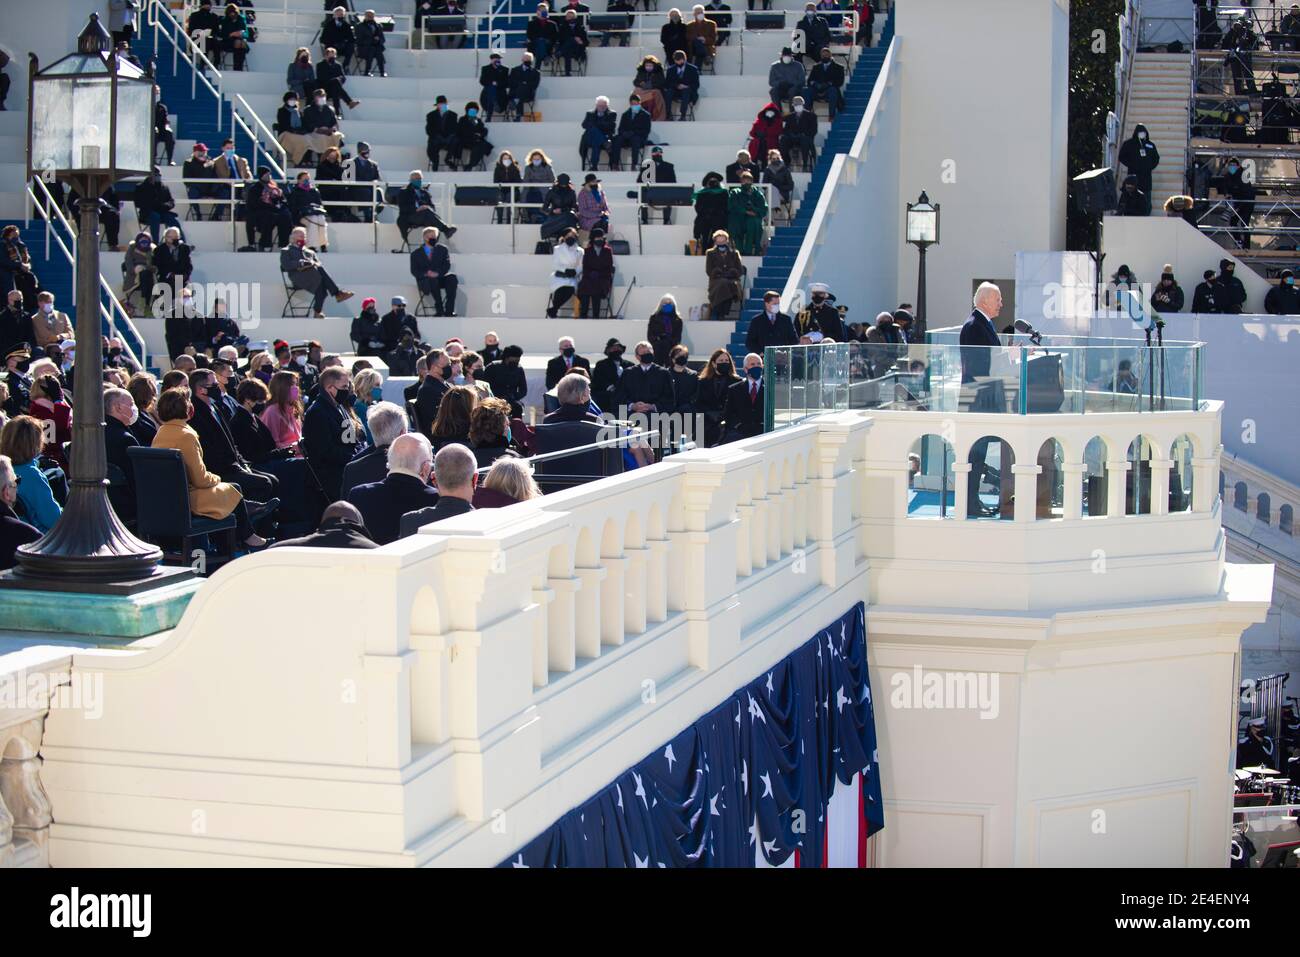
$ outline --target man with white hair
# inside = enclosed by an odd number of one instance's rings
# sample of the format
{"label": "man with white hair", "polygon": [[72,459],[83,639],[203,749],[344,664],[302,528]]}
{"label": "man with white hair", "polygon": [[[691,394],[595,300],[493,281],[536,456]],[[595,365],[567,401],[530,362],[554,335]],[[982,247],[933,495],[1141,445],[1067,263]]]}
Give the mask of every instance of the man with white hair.
{"label": "man with white hair", "polygon": [[560,354],[548,361],[546,372],[545,389],[549,390],[556,386],[562,379],[576,368],[585,368],[590,373],[590,362],[583,356],[576,354],[575,340],[569,336],[564,336],[559,339],[557,345]]}
{"label": "man with white hair", "polygon": [[130,428],[138,419],[138,411],[133,398],[126,390],[115,387],[105,387],[103,395],[105,417],[104,434],[106,458],[109,465],[115,467],[122,475],[118,482],[111,482],[108,492],[111,504],[120,517],[128,520],[135,517],[135,490],[132,463],[127,450],[141,444]]}
{"label": "man with white hair", "polygon": [[367,424],[374,441],[374,446],[350,461],[344,468],[341,495],[346,499],[353,488],[365,484],[382,482],[388,471],[388,453],[393,442],[408,431],[406,412],[395,403],[382,401],[374,404],[367,410]]}
{"label": "man with white hair", "polygon": [[414,534],[420,527],[473,511],[472,499],[477,483],[477,461],[472,451],[464,445],[452,443],[439,450],[433,462],[433,473],[439,497],[435,506],[414,511],[402,516],[400,527],[401,538]]}
{"label": "man with white hair", "polygon": [[582,125],[583,132],[580,144],[580,154],[584,161],[584,170],[598,170],[601,151],[607,151],[612,169],[618,160],[614,152],[614,142],[618,117],[610,110],[608,98],[602,95],[596,98],[594,109],[586,113]]}
{"label": "man with white hair", "polygon": [[599,418],[591,411],[591,387],[589,379],[581,373],[575,372],[565,375],[557,384],[555,389],[559,407],[544,417],[543,424],[552,424],[557,422],[576,421],[600,422]]}
{"label": "man with white hair", "polygon": [[432,446],[426,437],[417,433],[400,434],[393,440],[388,451],[388,474],[382,481],[355,486],[346,496],[348,501],[358,508],[373,539],[383,546],[409,533],[401,530],[401,519],[406,513],[437,505],[440,494],[428,484],[433,464]]}
{"label": "man with white hair", "polygon": [[757,436],[763,432],[765,393],[763,387],[764,365],[762,356],[751,351],[744,359],[744,378],[728,387],[724,410],[724,442]]}
{"label": "man with white hair", "polygon": [[972,347],[961,349],[962,383],[972,382],[978,377],[987,377],[990,373],[992,354],[991,348],[1002,344],[993,320],[997,318],[1002,308],[1002,297],[999,287],[992,283],[984,282],[977,288],[973,301],[974,309],[962,327],[959,340],[962,347]]}
{"label": "man with white hair", "polygon": [[14,509],[18,496],[18,480],[11,460],[8,456],[0,455],[0,570],[7,570],[15,567],[15,552],[17,547],[37,541],[43,535],[39,530],[19,518]]}
{"label": "man with white hair", "polygon": [[337,302],[342,302],[353,297],[354,292],[340,288],[323,268],[316,253],[306,247],[306,229],[296,226],[291,232],[289,245],[282,249],[280,255],[280,269],[287,276],[292,287],[310,292],[314,296],[312,305],[314,317],[320,319],[325,318],[322,308],[326,294],[333,295]]}

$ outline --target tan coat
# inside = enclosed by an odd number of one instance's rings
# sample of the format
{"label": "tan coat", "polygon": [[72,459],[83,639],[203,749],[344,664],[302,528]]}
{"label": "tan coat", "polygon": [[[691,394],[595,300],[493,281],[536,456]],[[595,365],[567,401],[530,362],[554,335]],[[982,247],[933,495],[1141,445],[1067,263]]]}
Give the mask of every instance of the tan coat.
{"label": "tan coat", "polygon": [[741,258],[733,246],[729,246],[725,253],[713,246],[709,249],[705,257],[705,267],[708,281],[709,304],[716,305],[727,300],[739,299],[741,294],[740,279],[742,275],[743,265]]}
{"label": "tan coat", "polygon": [[687,22],[686,30],[688,41],[692,43],[697,36],[704,40],[709,56],[714,56],[716,52],[717,32],[717,26],[715,22],[706,18],[697,22],[693,18]]}
{"label": "tan coat", "polygon": [[42,349],[49,345],[74,336],[74,330],[67,314],[56,310],[48,314],[38,308],[31,318],[36,346]]}
{"label": "tan coat", "polygon": [[242,498],[240,491],[233,485],[222,481],[216,474],[208,472],[204,463],[198,434],[182,420],[175,419],[161,423],[152,443],[153,448],[178,449],[181,453],[188,479],[190,508],[193,513],[212,519],[223,519],[231,514]]}

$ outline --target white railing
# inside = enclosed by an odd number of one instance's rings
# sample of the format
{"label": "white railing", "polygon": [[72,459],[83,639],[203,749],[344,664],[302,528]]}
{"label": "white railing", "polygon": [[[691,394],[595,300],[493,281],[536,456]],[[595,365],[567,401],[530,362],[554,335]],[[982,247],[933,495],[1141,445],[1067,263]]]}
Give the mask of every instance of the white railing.
{"label": "white railing", "polygon": [[1116,110],[1107,114],[1103,159],[1103,165],[1115,169],[1118,162],[1118,150],[1124,134],[1133,62],[1139,33],[1140,0],[1126,0],[1125,8],[1118,21],[1119,53],[1115,69],[1115,96]]}
{"label": "white railing", "polygon": [[865,159],[868,145],[881,112],[881,105],[887,89],[892,82],[896,53],[901,39],[895,35],[886,54],[869,102],[849,151],[834,156],[803,241],[782,293],[781,302],[782,311],[794,316],[803,306],[803,285],[811,272],[817,247],[835,204],[837,190],[843,185],[849,185],[851,167]]}
{"label": "white railing", "polygon": [[[50,257],[52,243],[66,259],[72,271],[71,304],[76,307],[78,265],[75,251],[77,230],[61,210],[44,182],[34,177],[25,189],[30,222],[30,209],[40,210],[45,227],[46,257]],[[147,368],[146,341],[123,307],[116,294],[101,273],[99,279],[101,298],[98,304],[102,321],[107,324],[111,336],[121,340],[124,353],[143,369]],[[66,230],[71,244],[71,249],[56,232],[55,222]],[[138,342],[139,352],[132,346]]]}
{"label": "white railing", "polygon": [[[287,152],[270,129],[265,124],[241,94],[236,94],[231,103],[231,115],[232,133],[236,126],[243,130],[254,146],[253,167],[260,165],[257,161],[257,154],[259,150],[266,155],[267,161],[276,178],[283,180],[289,167]],[[240,115],[240,109],[244,115]]]}
{"label": "white railing", "polygon": [[191,98],[196,98],[200,83],[214,97],[217,128],[223,130],[224,79],[222,74],[209,59],[201,48],[173,16],[163,0],[148,0],[145,23],[153,28],[154,58],[159,55],[160,37],[166,37],[172,47],[172,59],[173,75],[179,72],[177,68],[180,60],[189,65],[191,74]]}
{"label": "white railing", "polygon": [[[1224,452],[1221,467],[1224,484],[1225,515],[1229,507],[1238,512],[1243,512],[1259,526],[1268,527],[1284,535],[1295,537],[1294,517],[1296,509],[1300,507],[1300,488],[1230,452]],[[1300,555],[1292,555],[1291,561],[1300,560]],[[1238,486],[1242,487],[1243,495],[1238,495]]]}

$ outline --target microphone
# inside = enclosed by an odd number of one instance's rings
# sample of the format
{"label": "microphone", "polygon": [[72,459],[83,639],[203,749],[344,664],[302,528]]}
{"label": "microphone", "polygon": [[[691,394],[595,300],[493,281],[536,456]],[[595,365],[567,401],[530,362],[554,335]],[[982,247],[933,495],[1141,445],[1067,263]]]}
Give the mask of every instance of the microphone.
{"label": "microphone", "polygon": [[1014,324],[1014,328],[1017,333],[1028,335],[1031,341],[1036,345],[1041,345],[1042,334],[1037,331],[1028,323],[1021,319],[1017,319]]}

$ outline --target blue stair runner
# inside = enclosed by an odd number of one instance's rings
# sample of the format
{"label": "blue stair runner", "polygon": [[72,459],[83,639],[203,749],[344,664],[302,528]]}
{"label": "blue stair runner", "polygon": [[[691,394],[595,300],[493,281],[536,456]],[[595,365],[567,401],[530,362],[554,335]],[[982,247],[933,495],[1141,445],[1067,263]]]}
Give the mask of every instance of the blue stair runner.
{"label": "blue stair runner", "polygon": [[821,148],[809,185],[801,197],[799,209],[792,223],[776,227],[760,266],[753,278],[749,297],[743,306],[730,340],[729,351],[739,360],[746,352],[745,343],[750,319],[763,311],[762,295],[768,290],[783,290],[789,278],[826,180],[835,154],[849,152],[870,100],[889,45],[893,37],[894,15],[892,7],[878,45],[860,52],[852,76],[844,87],[845,108],[838,114]]}

